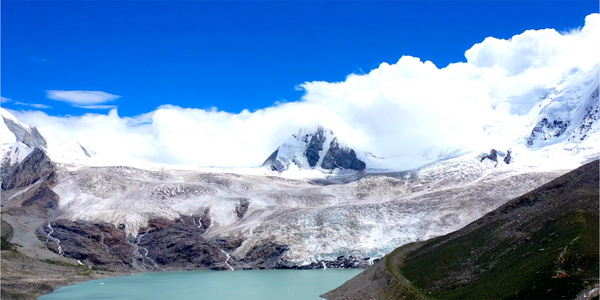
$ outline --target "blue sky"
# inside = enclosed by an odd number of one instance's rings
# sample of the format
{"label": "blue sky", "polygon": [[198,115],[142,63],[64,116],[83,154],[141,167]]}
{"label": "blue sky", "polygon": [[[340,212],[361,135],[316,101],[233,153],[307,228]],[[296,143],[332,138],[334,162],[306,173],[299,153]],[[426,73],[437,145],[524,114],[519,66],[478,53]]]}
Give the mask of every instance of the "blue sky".
{"label": "blue sky", "polygon": [[[117,107],[120,116],[133,116],[152,111],[164,104],[237,113],[245,109],[254,110],[272,106],[279,102],[299,101],[304,92],[296,86],[309,81],[344,81],[347,75],[367,73],[384,62],[394,64],[405,54],[432,61],[439,69],[453,62],[465,61],[464,52],[490,35],[504,40],[529,29],[554,28],[561,31],[583,26],[585,16],[598,10],[598,1],[589,1],[337,1],[97,1],[2,1],[2,55],[1,76],[3,107],[19,110],[39,109],[50,115],[79,115],[90,112],[107,113],[110,108]],[[94,91],[94,94],[84,94],[68,91]]]}

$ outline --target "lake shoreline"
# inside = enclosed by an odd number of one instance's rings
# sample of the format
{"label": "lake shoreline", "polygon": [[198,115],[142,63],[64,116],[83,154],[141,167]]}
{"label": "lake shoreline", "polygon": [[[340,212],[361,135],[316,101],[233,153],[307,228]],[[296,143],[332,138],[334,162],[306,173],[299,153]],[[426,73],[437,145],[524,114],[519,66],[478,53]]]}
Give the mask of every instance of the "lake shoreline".
{"label": "lake shoreline", "polygon": [[137,271],[129,269],[106,269],[73,264],[72,260],[58,258],[41,258],[31,257],[15,250],[3,250],[1,253],[1,291],[0,298],[4,300],[11,299],[36,299],[41,296],[52,292],[57,289],[67,286],[91,280],[135,274]]}
{"label": "lake shoreline", "polygon": [[[43,250],[30,253],[31,248],[19,248],[11,250],[3,250],[1,254],[2,258],[1,287],[1,299],[36,299],[63,287],[94,280],[108,278],[147,273],[157,273],[139,271],[129,268],[104,268],[96,266],[87,266],[78,264],[76,260],[66,258],[56,255],[52,256]],[[290,268],[274,268],[268,270],[309,270],[314,268],[288,267]],[[170,270],[166,272],[191,271],[209,271],[211,270]],[[335,269],[349,269],[364,270],[363,268],[331,268]]]}
{"label": "lake shoreline", "polygon": [[363,271],[363,269],[314,269],[306,270],[278,269],[266,270],[238,270],[232,271],[194,270],[155,272],[143,272],[129,276],[115,277],[88,281],[63,288],[41,297],[42,300],[117,299],[188,299],[199,296],[209,299],[285,299],[292,300],[321,299],[320,295],[338,286]]}

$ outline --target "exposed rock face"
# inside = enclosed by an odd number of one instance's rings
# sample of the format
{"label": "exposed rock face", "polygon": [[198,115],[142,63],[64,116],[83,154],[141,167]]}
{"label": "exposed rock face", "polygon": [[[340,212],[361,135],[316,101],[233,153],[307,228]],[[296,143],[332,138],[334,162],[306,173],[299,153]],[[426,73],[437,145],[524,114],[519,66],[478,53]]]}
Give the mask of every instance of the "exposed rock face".
{"label": "exposed rock face", "polygon": [[335,268],[367,268],[372,265],[373,262],[379,261],[379,259],[372,260],[368,257],[363,258],[359,258],[352,256],[347,257],[345,256],[340,256],[334,260],[322,260],[308,264],[309,265],[293,266],[289,268],[294,269],[312,269]]}
{"label": "exposed rock face", "polygon": [[348,169],[358,171],[364,170],[366,166],[364,162],[358,159],[356,154],[354,150],[346,147],[341,147],[337,138],[334,138],[331,142],[329,149],[325,156],[321,165],[323,169],[337,169],[335,168]]}
{"label": "exposed rock face", "polygon": [[532,146],[535,140],[539,139],[543,141],[547,141],[558,137],[564,133],[567,129],[570,124],[570,120],[557,119],[551,120],[547,118],[542,118],[535,126],[532,131],[530,136],[527,140],[527,145]]}
{"label": "exposed rock face", "polygon": [[27,186],[41,179],[50,179],[54,176],[55,166],[41,148],[35,148],[22,162],[16,165],[2,165],[1,180],[2,180],[1,189],[4,191]]}
{"label": "exposed rock face", "polygon": [[235,212],[238,219],[242,219],[248,210],[251,200],[248,198],[237,198],[235,199],[237,203],[235,207]]}
{"label": "exposed rock face", "polygon": [[226,262],[228,258],[214,241],[208,241],[204,239],[202,235],[210,225],[210,221],[206,216],[202,218],[191,216],[183,216],[175,221],[163,220],[165,219],[152,220],[148,227],[140,230],[141,234],[132,242],[139,247],[141,258],[138,258],[146,269],[178,270],[187,269],[203,269],[228,270]]}
{"label": "exposed rock face", "polygon": [[287,170],[287,166],[284,165],[281,161],[277,160],[278,152],[279,152],[279,148],[278,148],[267,158],[263,164],[263,166],[269,166],[273,172],[274,171],[282,172],[286,170]]}
{"label": "exposed rock face", "polygon": [[242,262],[249,265],[255,266],[262,269],[268,269],[280,267],[285,266],[285,262],[282,257],[285,252],[289,250],[289,246],[275,243],[271,242],[265,242],[252,248],[241,261]]}
{"label": "exposed rock face", "polygon": [[50,184],[47,182],[43,182],[38,188],[33,191],[32,195],[27,197],[21,204],[22,208],[20,210],[28,214],[36,215],[42,218],[46,217],[54,213],[58,208],[59,197],[51,188]]}
{"label": "exposed rock face", "polygon": [[47,143],[43,136],[39,132],[35,127],[26,128],[10,119],[3,116],[4,122],[8,128],[15,136],[18,142],[21,142],[26,145],[32,148],[39,148],[46,149]]}
{"label": "exposed rock face", "polygon": [[496,150],[494,149],[492,149],[489,154],[482,157],[481,161],[486,160],[484,159],[489,159],[497,163],[498,162],[497,157],[498,155]]}
{"label": "exposed rock face", "polygon": [[13,236],[14,235],[14,231],[11,225],[3,220],[1,220],[1,227],[0,225],[1,231],[1,237],[6,240],[10,240]]}
{"label": "exposed rock face", "polygon": [[[66,220],[56,220],[38,228],[38,235],[48,249],[62,256],[79,260],[85,264],[119,267],[124,266],[135,269],[148,271],[205,269],[224,270],[230,269],[229,263],[236,265],[235,261],[219,247],[219,242],[206,240],[202,235],[210,225],[210,221],[207,217],[183,216],[179,219],[174,221],[165,219],[151,219],[147,227],[141,228],[140,233],[136,237],[126,236],[123,230],[113,225],[104,223],[74,222]],[[239,246],[240,241],[231,247]]]}
{"label": "exposed rock face", "polygon": [[85,156],[90,157],[91,157],[91,156],[86,148],[84,147],[80,144],[78,144],[83,152]]}
{"label": "exposed rock face", "polygon": [[128,243],[125,235],[121,230],[110,224],[102,223],[74,222],[66,220],[56,220],[38,229],[39,239],[45,242],[46,247],[57,254],[79,260],[87,264],[112,266],[119,267],[124,265],[128,267],[133,267],[134,263],[132,254],[134,248],[132,244]]}
{"label": "exposed rock face", "polygon": [[507,150],[507,152],[506,153],[499,151],[495,149],[491,149],[490,153],[482,155],[480,161],[482,162],[487,159],[491,160],[491,161],[495,162],[495,166],[497,166],[499,162],[498,158],[502,158],[502,161],[506,164],[510,164],[512,160],[511,154],[511,150]]}
{"label": "exposed rock face", "polygon": [[304,153],[307,159],[308,163],[310,167],[315,167],[317,163],[320,159],[320,153],[323,149],[323,145],[325,141],[324,128],[318,127],[312,136],[310,136],[310,140],[308,141],[308,145]]}
{"label": "exposed rock face", "polygon": [[512,160],[511,153],[512,153],[511,150],[507,150],[507,154],[504,158],[503,160],[506,164],[510,164]]}

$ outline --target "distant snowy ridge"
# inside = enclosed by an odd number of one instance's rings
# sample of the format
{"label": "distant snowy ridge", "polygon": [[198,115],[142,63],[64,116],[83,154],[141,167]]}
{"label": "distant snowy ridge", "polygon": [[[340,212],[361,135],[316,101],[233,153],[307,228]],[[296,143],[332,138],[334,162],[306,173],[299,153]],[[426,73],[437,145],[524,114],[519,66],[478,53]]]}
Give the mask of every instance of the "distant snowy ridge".
{"label": "distant snowy ridge", "polygon": [[2,117],[2,121],[0,124],[0,137],[3,145],[12,143],[19,142],[31,148],[37,147],[42,149],[46,149],[47,143],[45,139],[35,127],[31,127],[21,122],[15,117],[3,108],[0,108],[0,113]]}
{"label": "distant snowy ridge", "polygon": [[13,165],[18,163],[24,159],[27,155],[37,148],[47,153],[51,159],[63,162],[82,162],[91,157],[94,152],[86,148],[77,142],[63,136],[59,139],[54,136],[49,140],[41,134],[38,129],[21,122],[13,115],[5,109],[0,108],[0,113],[2,117],[0,121],[0,141],[1,145],[0,152],[0,156],[2,159],[2,165],[8,164]]}
{"label": "distant snowy ridge", "polygon": [[598,122],[599,114],[599,64],[590,70],[586,71],[574,69],[555,84],[543,90],[546,95],[537,103],[531,102],[538,105],[531,110],[532,116],[531,121],[535,124],[526,140],[528,146],[535,149],[561,142],[578,144],[584,141],[600,129]]}
{"label": "distant snowy ridge", "polygon": [[36,148],[46,151],[47,147],[47,142],[37,129],[21,122],[15,117],[3,108],[0,108],[0,114],[2,118],[0,121],[0,140],[1,144],[0,149],[1,164],[3,168],[17,164],[20,162]]}

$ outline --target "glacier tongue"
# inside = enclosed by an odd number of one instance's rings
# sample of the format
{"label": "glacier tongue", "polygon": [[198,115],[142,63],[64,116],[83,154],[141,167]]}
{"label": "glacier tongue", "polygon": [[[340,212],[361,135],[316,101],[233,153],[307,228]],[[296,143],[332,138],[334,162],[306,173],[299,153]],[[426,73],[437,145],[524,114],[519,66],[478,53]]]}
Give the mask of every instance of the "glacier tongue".
{"label": "glacier tongue", "polygon": [[523,173],[511,165],[499,167],[480,162],[479,156],[470,156],[447,161],[412,172],[369,176],[347,184],[316,185],[307,180],[294,180],[275,177],[176,170],[151,171],[126,167],[83,167],[72,171],[61,165],[57,173],[58,183],[54,190],[60,197],[59,208],[61,212],[59,218],[111,223],[124,229],[130,237],[138,236],[151,219],[162,218],[173,220],[183,215],[200,216],[207,214],[212,223],[203,236],[207,239],[242,239],[243,243],[231,253],[237,259],[242,259],[256,246],[269,242],[290,246],[283,258],[292,264],[303,264],[340,256],[379,257],[399,245],[443,234],[459,228],[500,205],[505,201],[553,178],[558,173]]}

